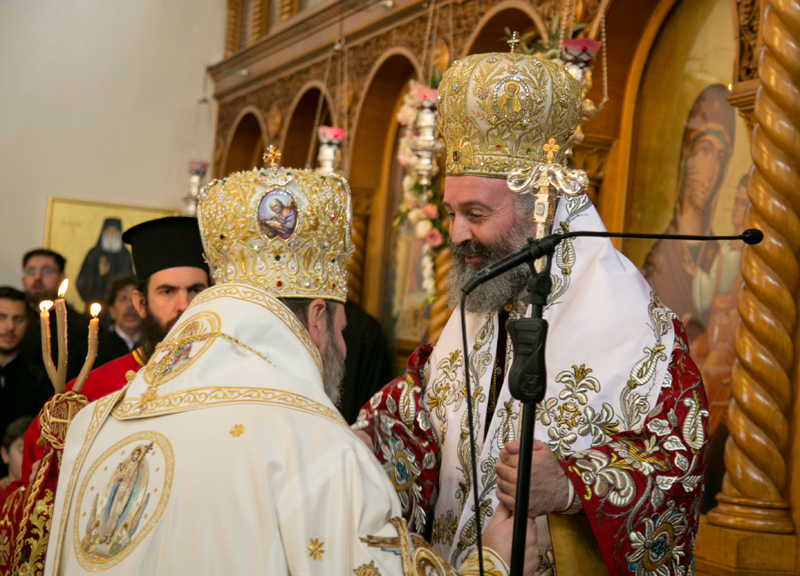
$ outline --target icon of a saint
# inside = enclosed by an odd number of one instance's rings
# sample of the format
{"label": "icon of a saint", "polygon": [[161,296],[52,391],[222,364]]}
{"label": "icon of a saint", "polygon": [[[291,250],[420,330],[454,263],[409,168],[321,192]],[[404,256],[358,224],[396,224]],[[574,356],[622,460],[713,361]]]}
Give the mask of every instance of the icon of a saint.
{"label": "icon of a saint", "polygon": [[[269,198],[269,194],[262,201],[262,205],[259,210],[259,223],[261,230],[267,238],[273,238],[278,237],[286,240],[293,234],[297,226],[298,214],[298,209],[296,203],[292,200],[287,202],[276,196]],[[268,202],[270,216],[265,215],[264,204],[267,200]]]}
{"label": "icon of a saint", "polygon": [[505,84],[504,93],[498,100],[498,108],[501,113],[510,116],[515,116],[521,112],[523,107],[520,95],[520,87],[518,83],[514,81],[510,81]]}

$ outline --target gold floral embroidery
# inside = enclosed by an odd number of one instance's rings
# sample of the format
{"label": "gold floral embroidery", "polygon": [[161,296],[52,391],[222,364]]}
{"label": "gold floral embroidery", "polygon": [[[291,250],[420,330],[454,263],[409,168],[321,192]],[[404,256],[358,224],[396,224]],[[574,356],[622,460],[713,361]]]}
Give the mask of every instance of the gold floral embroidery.
{"label": "gold floral embroidery", "polygon": [[318,561],[322,561],[322,556],[325,552],[324,548],[324,542],[322,542],[317,539],[311,539],[308,547],[309,553],[309,557],[313,558],[313,560]]}
{"label": "gold floral embroidery", "polygon": [[546,399],[536,407],[536,419],[548,427],[549,445],[557,457],[564,459],[573,453],[573,444],[578,441],[578,436],[592,437],[592,447],[605,443],[609,436],[618,432],[618,421],[611,405],[604,402],[600,411],[596,413],[593,407],[589,405],[589,397],[591,393],[598,394],[601,390],[601,384],[592,374],[592,369],[584,366],[573,365],[571,371],[563,371],[556,376],[555,380],[564,386],[558,396]]}
{"label": "gold floral embroidery", "polygon": [[237,437],[241,436],[244,432],[245,428],[243,425],[239,424],[233,426],[230,430],[230,435],[233,437]]}

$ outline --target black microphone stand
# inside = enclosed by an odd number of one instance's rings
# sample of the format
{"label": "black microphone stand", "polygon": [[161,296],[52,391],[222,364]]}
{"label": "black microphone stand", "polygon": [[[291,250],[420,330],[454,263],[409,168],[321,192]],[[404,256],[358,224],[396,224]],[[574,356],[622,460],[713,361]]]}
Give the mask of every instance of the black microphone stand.
{"label": "black microphone stand", "polygon": [[[462,341],[465,357],[465,376],[473,484],[473,491],[477,536],[476,540],[481,574],[483,573],[480,503],[477,494],[477,477],[472,402],[465,315],[466,297],[481,284],[527,262],[531,270],[527,285],[529,300],[525,317],[507,321],[507,329],[512,340],[514,359],[509,374],[509,389],[512,396],[521,402],[520,447],[515,502],[510,576],[521,576],[524,564],[535,417],[535,408],[545,397],[547,380],[546,375],[545,348],[548,326],[543,314],[552,286],[551,265],[552,256],[558,243],[568,238],[582,237],[687,240],[742,240],[749,245],[760,244],[764,235],[759,229],[749,229],[737,236],[712,236],[618,233],[602,231],[578,231],[550,235],[536,241],[529,237],[526,247],[481,271],[462,287],[461,311]],[[535,271],[534,262],[543,257],[546,262],[540,272]]]}
{"label": "black microphone stand", "polygon": [[519,430],[520,446],[515,503],[510,574],[514,576],[522,574],[524,566],[530,484],[536,405],[543,400],[546,390],[545,346],[549,323],[543,319],[543,312],[552,287],[551,268],[552,257],[549,253],[545,258],[545,264],[540,272],[536,272],[533,261],[529,262],[531,273],[526,286],[529,294],[527,311],[525,317],[509,320],[506,326],[512,342],[514,357],[508,380],[509,391],[521,404],[521,422]]}

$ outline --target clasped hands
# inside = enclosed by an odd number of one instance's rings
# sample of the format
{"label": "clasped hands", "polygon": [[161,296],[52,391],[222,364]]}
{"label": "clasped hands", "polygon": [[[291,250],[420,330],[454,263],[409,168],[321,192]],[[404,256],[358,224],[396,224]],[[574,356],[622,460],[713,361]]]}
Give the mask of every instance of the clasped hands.
{"label": "clasped hands", "polygon": [[[539,441],[534,441],[533,447],[529,496],[528,517],[534,519],[540,516],[563,510],[569,506],[569,480],[558,461],[547,445]],[[496,492],[499,502],[509,510],[514,510],[520,447],[520,441],[508,442],[500,453],[500,461],[495,467],[498,479]]]}

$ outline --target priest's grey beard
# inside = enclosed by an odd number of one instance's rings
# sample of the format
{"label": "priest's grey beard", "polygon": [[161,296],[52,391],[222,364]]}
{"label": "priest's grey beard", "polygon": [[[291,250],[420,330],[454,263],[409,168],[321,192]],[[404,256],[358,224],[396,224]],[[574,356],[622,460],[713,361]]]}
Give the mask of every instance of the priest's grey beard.
{"label": "priest's grey beard", "polygon": [[101,248],[104,252],[120,252],[123,248],[123,240],[119,234],[113,235],[109,235],[106,233],[102,233],[100,242]]}
{"label": "priest's grey beard", "polygon": [[[491,247],[472,241],[465,242],[459,245],[451,245],[450,250],[451,266],[448,277],[449,306],[453,310],[459,309],[462,295],[461,288],[482,269],[523,248],[527,243],[527,238],[531,236],[531,226],[528,218],[518,217],[514,226],[496,245]],[[466,312],[480,314],[495,313],[508,304],[515,302],[518,296],[526,286],[529,270],[527,264],[513,269],[479,286],[466,298]],[[479,254],[483,261],[479,264],[467,264],[464,258],[466,254]]]}
{"label": "priest's grey beard", "polygon": [[342,382],[345,372],[345,358],[338,346],[334,330],[332,314],[326,314],[327,332],[327,340],[325,353],[321,357],[323,369],[323,383],[325,392],[334,404],[339,408],[342,391]]}

